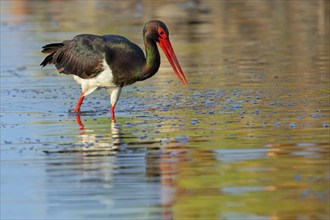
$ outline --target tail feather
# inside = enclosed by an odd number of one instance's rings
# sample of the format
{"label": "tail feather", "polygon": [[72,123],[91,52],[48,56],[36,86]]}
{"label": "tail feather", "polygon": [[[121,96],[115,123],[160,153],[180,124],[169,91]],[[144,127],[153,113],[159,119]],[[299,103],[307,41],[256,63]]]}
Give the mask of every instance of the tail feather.
{"label": "tail feather", "polygon": [[43,48],[42,52],[45,53],[51,53],[58,50],[59,49],[65,45],[62,43],[51,43],[53,44],[48,44],[42,47]]}
{"label": "tail feather", "polygon": [[53,57],[56,52],[56,51],[52,53],[46,57],[40,65],[40,66],[45,67],[47,64],[52,63]]}
{"label": "tail feather", "polygon": [[48,64],[52,63],[53,59],[53,57],[57,51],[59,49],[63,47],[65,45],[62,43],[51,43],[53,44],[48,44],[42,47],[43,48],[42,52],[45,53],[49,54],[43,61],[40,65],[40,66],[44,67]]}

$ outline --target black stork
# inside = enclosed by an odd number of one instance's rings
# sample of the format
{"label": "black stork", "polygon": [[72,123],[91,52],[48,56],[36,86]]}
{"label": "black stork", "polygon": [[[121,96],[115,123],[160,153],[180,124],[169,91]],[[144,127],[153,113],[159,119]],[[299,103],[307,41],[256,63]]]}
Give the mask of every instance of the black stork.
{"label": "black stork", "polygon": [[110,112],[112,121],[115,121],[114,109],[119,98],[122,88],[138,81],[143,81],[155,75],[159,68],[160,64],[160,55],[157,47],[157,43],[161,47],[173,69],[176,75],[183,85],[188,85],[187,81],[171,45],[169,38],[169,32],[167,26],[161,21],[157,20],[153,20],[146,23],[143,30],[143,36],[145,47],[146,57],[141,48],[124,37],[116,35],[106,35],[100,36],[88,34],[83,34],[75,36],[72,40],[66,40],[61,43],[53,43],[43,46],[43,53],[49,54],[40,65],[43,67],[49,64],[55,64],[59,73],[73,75],[74,79],[81,85],[82,91],[78,102],[73,112],[80,113],[80,108],[85,96],[89,95],[98,88],[106,88],[110,95],[111,101],[111,105]]}

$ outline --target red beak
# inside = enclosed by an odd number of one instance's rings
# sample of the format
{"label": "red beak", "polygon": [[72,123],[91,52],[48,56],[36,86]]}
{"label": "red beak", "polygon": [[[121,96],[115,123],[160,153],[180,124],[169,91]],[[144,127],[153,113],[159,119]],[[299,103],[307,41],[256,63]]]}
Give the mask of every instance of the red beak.
{"label": "red beak", "polygon": [[160,40],[159,45],[162,49],[171,65],[176,75],[183,85],[188,85],[188,83],[184,74],[178,61],[174,51],[168,38],[164,39],[160,39],[162,38],[158,39]]}

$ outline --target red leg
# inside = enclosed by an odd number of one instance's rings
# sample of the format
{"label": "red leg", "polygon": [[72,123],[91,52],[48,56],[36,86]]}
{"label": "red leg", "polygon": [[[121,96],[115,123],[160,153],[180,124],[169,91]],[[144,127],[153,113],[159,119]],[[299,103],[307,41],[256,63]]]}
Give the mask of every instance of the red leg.
{"label": "red leg", "polygon": [[111,93],[111,104],[110,113],[112,121],[113,122],[115,122],[115,115],[114,113],[116,104],[119,98],[121,91],[122,87],[118,87],[114,89]]}
{"label": "red leg", "polygon": [[115,121],[115,117],[114,112],[115,106],[111,105],[110,112],[111,118],[114,123]]}
{"label": "red leg", "polygon": [[84,93],[81,93],[79,100],[74,110],[74,112],[79,112],[80,110],[80,108],[84,99],[85,95],[84,97]]}

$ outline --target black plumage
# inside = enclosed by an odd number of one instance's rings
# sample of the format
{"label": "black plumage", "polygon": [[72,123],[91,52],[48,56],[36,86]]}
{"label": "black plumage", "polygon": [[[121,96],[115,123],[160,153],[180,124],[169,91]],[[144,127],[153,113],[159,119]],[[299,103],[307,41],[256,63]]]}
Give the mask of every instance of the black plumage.
{"label": "black plumage", "polygon": [[120,86],[125,86],[133,83],[141,79],[143,74],[142,72],[145,61],[145,57],[143,52],[139,47],[122,36],[112,35],[107,35],[101,36],[86,34],[78,35],[71,40],[67,40],[60,43],[54,43],[43,46],[42,52],[46,53],[50,53],[40,65],[44,67],[48,64],[55,64],[57,70],[61,73],[75,75],[83,79],[89,79],[94,77],[101,73],[104,70],[103,63],[104,58],[112,71],[114,84]]}

